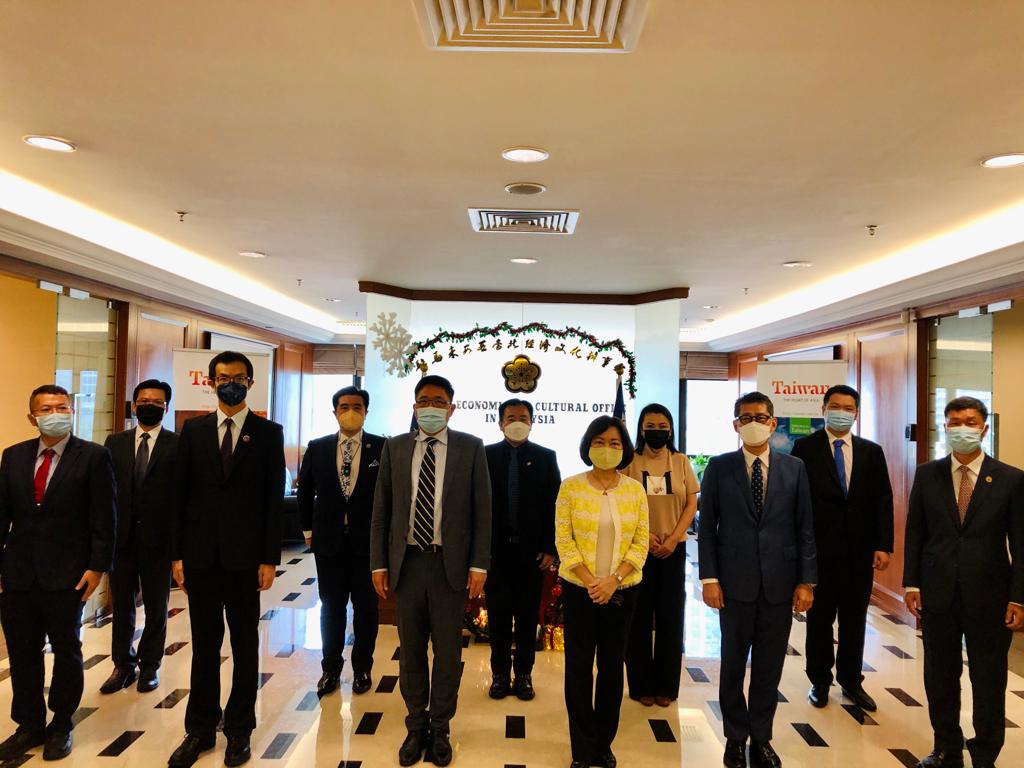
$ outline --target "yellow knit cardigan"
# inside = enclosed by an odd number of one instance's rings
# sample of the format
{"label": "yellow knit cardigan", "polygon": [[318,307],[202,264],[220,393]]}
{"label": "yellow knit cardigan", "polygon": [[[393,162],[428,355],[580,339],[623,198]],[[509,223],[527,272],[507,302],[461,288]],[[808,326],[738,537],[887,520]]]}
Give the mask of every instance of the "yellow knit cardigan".
{"label": "yellow knit cardigan", "polygon": [[[555,542],[560,560],[559,575],[569,583],[584,586],[572,569],[582,564],[594,574],[596,566],[598,529],[602,492],[590,485],[585,473],[567,478],[562,482],[556,502],[555,529]],[[618,485],[607,493],[614,498],[613,519],[616,541],[612,568],[613,572],[624,560],[633,565],[634,571],[622,581],[622,587],[634,586],[642,581],[642,571],[649,549],[649,528],[647,496],[642,484],[620,473]]]}

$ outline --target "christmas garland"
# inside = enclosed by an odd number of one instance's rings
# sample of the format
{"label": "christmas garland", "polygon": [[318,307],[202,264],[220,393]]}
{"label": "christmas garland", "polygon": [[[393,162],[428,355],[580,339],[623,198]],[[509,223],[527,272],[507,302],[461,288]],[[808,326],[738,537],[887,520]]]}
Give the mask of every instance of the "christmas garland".
{"label": "christmas garland", "polygon": [[[558,330],[540,322],[534,322],[516,328],[506,321],[491,327],[477,327],[462,333],[441,330],[434,336],[409,346],[403,366],[403,374],[407,374],[415,368],[425,372],[429,366],[426,360],[418,357],[426,351],[434,351],[433,362],[438,363],[446,358],[436,347],[440,345],[450,345],[446,356],[451,360],[461,355],[454,345],[463,345],[461,356],[476,351],[488,351],[487,340],[497,338],[490,348],[497,351],[505,347],[499,337],[505,336],[510,337],[509,349],[519,349],[518,341],[521,337],[539,334],[545,338],[535,347],[545,352],[549,351],[551,340],[579,342],[571,349],[566,349],[566,343],[557,344],[552,351],[594,362],[602,356],[601,368],[609,367],[613,358],[607,353],[617,353],[626,363],[627,376],[624,382],[631,398],[635,398],[636,392],[635,355],[618,339],[603,341],[580,329],[573,327]],[[527,349],[535,348],[534,339],[527,339],[525,345]],[[591,352],[585,354],[579,345],[585,345],[591,348]],[[621,374],[621,366],[615,366],[616,371]],[[477,342],[476,346],[470,345],[470,341]]]}

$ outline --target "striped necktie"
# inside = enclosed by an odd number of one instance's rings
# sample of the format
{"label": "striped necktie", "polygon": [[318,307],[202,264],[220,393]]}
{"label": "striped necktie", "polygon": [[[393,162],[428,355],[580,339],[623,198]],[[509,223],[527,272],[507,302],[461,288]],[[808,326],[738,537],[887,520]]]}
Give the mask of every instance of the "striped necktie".
{"label": "striped necktie", "polygon": [[434,543],[434,515],[436,468],[435,446],[438,441],[434,438],[428,438],[425,442],[425,450],[420,469],[417,490],[413,531],[413,538],[417,545],[423,550],[429,549]]}

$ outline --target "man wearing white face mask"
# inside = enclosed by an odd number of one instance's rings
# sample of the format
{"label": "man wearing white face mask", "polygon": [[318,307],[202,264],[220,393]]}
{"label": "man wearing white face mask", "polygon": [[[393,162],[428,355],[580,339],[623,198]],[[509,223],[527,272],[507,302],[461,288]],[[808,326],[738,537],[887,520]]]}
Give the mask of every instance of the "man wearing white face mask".
{"label": "man wearing white face mask", "polygon": [[985,455],[980,445],[988,431],[988,408],[974,397],[959,397],[949,401],[944,410],[948,456],[919,466],[911,490],[906,531],[904,572],[905,602],[912,613],[920,619],[924,645],[924,679],[934,737],[934,751],[920,761],[919,768],[962,768],[964,737],[960,724],[960,681],[963,668],[962,653],[966,644],[973,699],[974,737],[966,742],[974,768],[993,768],[1005,738],[1005,702],[1011,632],[1024,629],[1024,472]]}
{"label": "man wearing white face mask", "polygon": [[[699,541],[699,572],[705,604],[720,611],[722,644],[719,694],[727,742],[723,762],[726,768],[747,768],[746,741],[750,738],[750,764],[755,768],[780,768],[781,760],[770,745],[781,677],[794,613],[806,611],[813,603],[813,586],[817,579],[816,555],[809,485],[803,461],[769,449],[769,441],[776,426],[771,399],[758,391],[741,396],[735,403],[733,425],[743,443],[741,450],[712,458],[703,474]],[[752,657],[748,700],[743,696],[747,657]]]}
{"label": "man wearing white face mask", "polygon": [[[399,764],[409,767],[426,757],[438,766],[448,765],[454,757],[449,735],[450,721],[455,715],[461,672],[461,635],[466,599],[481,595],[490,565],[491,521],[490,485],[484,446],[479,438],[447,428],[454,410],[452,384],[441,376],[424,376],[415,386],[414,412],[419,430],[387,439],[382,453],[371,526],[370,562],[374,587],[383,600],[394,591],[400,640],[399,679],[401,692],[407,708],[407,736],[399,751]],[[428,644],[433,650],[432,669],[427,664]]]}
{"label": "man wearing white face mask", "polygon": [[[529,441],[534,414],[532,405],[522,399],[509,399],[499,406],[498,417],[504,440],[486,447],[492,491],[492,564],[487,586],[487,605],[490,636],[492,683],[488,693],[491,698],[501,699],[513,692],[521,700],[533,700],[532,670],[535,658],[536,633],[543,575],[555,560],[554,522],[556,501],[561,481],[555,452]],[[513,621],[515,638],[514,683],[510,680],[513,669]]]}
{"label": "man wearing white face mask", "polygon": [[318,574],[317,583],[322,604],[321,633],[323,644],[322,675],[317,687],[318,696],[322,697],[338,689],[343,664],[348,602],[352,601],[354,638],[351,659],[353,673],[352,692],[358,695],[365,694],[372,686],[371,671],[379,621],[377,596],[371,580],[369,561],[370,519],[384,438],[362,431],[369,405],[369,392],[349,385],[332,396],[333,411],[339,427],[339,432],[309,442],[299,473],[298,500],[301,521],[307,545],[313,550]]}
{"label": "man wearing white face mask", "polygon": [[[43,760],[59,760],[72,751],[72,717],[81,700],[85,680],[80,636],[84,604],[113,564],[116,523],[115,480],[110,450],[72,435],[73,411],[68,392],[57,385],[44,385],[31,392],[29,422],[40,431],[38,437],[6,448],[0,461],[0,550],[2,554],[0,610],[9,657],[12,687],[11,716],[18,730],[0,745],[0,762],[19,758],[35,746],[44,745]],[[47,701],[44,697],[44,638],[48,636],[54,659],[48,702],[54,718],[46,724]]]}

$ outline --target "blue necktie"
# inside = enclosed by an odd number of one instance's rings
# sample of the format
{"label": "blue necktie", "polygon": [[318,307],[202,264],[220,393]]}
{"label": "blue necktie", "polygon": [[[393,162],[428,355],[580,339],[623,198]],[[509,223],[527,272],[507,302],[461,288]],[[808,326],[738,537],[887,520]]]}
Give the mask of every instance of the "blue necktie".
{"label": "blue necktie", "polygon": [[764,481],[762,467],[762,463],[759,458],[755,458],[752,468],[751,477],[751,489],[756,512],[759,518],[763,510],[764,492]]}
{"label": "blue necktie", "polygon": [[846,475],[845,460],[843,449],[844,440],[837,438],[834,442],[834,458],[840,483],[844,496],[848,496],[848,491]]}

